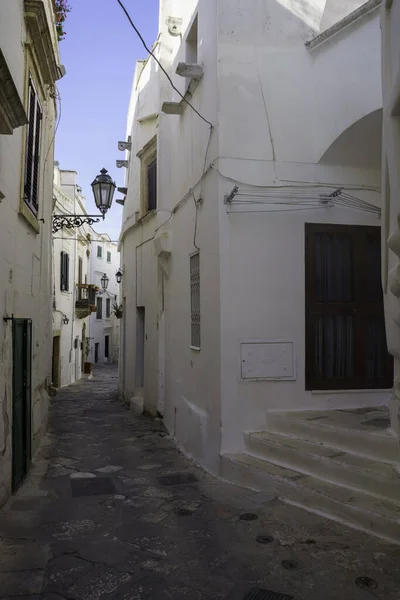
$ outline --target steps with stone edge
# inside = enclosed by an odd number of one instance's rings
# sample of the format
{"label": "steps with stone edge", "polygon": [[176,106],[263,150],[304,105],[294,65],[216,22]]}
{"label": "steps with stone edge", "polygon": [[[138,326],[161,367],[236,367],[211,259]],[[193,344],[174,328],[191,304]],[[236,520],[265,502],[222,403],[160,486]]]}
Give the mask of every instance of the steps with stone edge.
{"label": "steps with stone edge", "polygon": [[252,488],[275,493],[281,500],[383,538],[400,544],[400,477],[394,466],[398,450],[396,438],[388,431],[371,429],[358,418],[347,418],[343,411],[329,411],[317,414],[308,411],[304,413],[276,413],[267,417],[268,426],[274,431],[249,432],[244,434],[248,453],[240,455],[225,455],[221,457],[221,474],[223,478]]}

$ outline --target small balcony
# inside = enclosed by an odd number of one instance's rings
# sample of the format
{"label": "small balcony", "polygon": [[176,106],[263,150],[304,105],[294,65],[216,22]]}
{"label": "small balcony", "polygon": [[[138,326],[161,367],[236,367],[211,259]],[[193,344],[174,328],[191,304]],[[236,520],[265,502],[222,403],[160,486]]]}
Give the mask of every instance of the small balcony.
{"label": "small balcony", "polygon": [[96,312],[96,292],[98,288],[92,284],[86,284],[80,283],[76,285],[76,293],[75,312],[77,319],[82,319],[88,317],[92,312]]}

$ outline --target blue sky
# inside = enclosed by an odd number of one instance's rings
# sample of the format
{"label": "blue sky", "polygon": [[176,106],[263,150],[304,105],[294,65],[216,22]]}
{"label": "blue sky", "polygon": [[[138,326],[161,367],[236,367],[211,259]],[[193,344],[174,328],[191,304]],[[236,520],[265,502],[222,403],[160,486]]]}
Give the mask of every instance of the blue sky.
{"label": "blue sky", "polygon": [[[78,171],[78,182],[86,196],[86,208],[91,215],[96,213],[90,183],[104,166],[119,186],[123,186],[125,169],[116,169],[116,159],[124,159],[124,154],[117,149],[117,142],[126,138],[126,117],[136,59],[146,58],[146,52],[116,0],[69,0],[71,10],[65,23],[66,37],[60,44],[61,60],[67,71],[66,76],[57,83],[61,98],[61,119],[56,138],[55,159],[59,161],[61,169]],[[149,46],[155,41],[158,27],[158,10],[159,0],[124,0],[125,5]],[[94,228],[98,231],[109,233],[113,240],[118,239],[121,223],[122,207],[114,202],[121,196],[116,190],[113,207],[107,214],[105,221]]]}

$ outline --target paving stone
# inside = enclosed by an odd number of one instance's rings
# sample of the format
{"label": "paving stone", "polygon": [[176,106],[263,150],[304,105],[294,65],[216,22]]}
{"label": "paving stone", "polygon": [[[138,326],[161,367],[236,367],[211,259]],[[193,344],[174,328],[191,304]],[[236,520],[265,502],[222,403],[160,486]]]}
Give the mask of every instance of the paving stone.
{"label": "paving stone", "polygon": [[36,570],[34,571],[25,571],[17,572],[19,571],[12,572],[0,573],[0,598],[10,596],[15,596],[36,595],[41,593],[44,581],[44,570]]}
{"label": "paving stone", "polygon": [[0,572],[11,571],[26,571],[40,569],[44,569],[51,556],[50,546],[47,544],[39,544],[33,541],[25,540],[0,539]]}
{"label": "paving stone", "polygon": [[68,596],[82,600],[99,600],[105,596],[115,595],[118,591],[119,587],[130,580],[132,576],[128,573],[123,573],[115,569],[102,566],[97,566],[82,577],[79,581],[68,588]]}

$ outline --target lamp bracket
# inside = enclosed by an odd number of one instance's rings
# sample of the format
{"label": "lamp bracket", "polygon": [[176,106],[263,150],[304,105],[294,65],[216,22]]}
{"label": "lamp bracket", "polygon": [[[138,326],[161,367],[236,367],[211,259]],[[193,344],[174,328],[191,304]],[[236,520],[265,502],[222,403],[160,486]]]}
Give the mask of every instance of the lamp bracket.
{"label": "lamp bracket", "polygon": [[53,217],[53,227],[52,229],[53,233],[56,233],[64,227],[68,229],[78,228],[85,224],[92,225],[101,221],[101,217],[104,221],[105,215],[76,215],[54,214]]}

